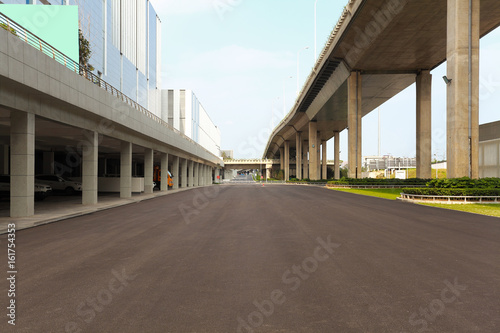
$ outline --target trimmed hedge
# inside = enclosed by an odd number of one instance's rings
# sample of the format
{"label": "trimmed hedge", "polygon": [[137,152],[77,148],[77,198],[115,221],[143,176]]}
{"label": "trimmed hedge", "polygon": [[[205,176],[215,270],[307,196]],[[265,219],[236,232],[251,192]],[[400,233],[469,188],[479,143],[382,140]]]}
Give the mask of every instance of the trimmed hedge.
{"label": "trimmed hedge", "polygon": [[406,194],[421,195],[442,196],[500,196],[500,188],[496,189],[488,188],[490,189],[478,188],[404,188],[400,191]]}
{"label": "trimmed hedge", "polygon": [[406,185],[410,186],[413,185],[425,185],[431,180],[427,179],[412,178],[408,179],[385,179],[365,178],[361,179],[345,178],[341,178],[343,179],[333,181],[329,181],[328,184],[337,185],[362,185],[360,186],[369,185],[381,186]]}
{"label": "trimmed hedge", "polygon": [[436,179],[428,182],[427,186],[431,188],[478,188],[483,189],[500,188],[500,178],[493,178],[471,179],[465,176],[464,178],[446,179]]}

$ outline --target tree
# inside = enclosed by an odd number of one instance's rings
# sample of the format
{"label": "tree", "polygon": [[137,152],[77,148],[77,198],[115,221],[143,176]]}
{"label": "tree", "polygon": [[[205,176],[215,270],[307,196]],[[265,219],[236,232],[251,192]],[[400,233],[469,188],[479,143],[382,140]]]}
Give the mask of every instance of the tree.
{"label": "tree", "polygon": [[15,29],[11,27],[10,26],[10,30],[8,25],[4,23],[0,23],[0,27],[1,27],[6,30],[9,31],[9,29],[12,34],[17,35],[17,33]]}
{"label": "tree", "polygon": [[86,39],[81,30],[80,28],[79,31],[79,63],[81,68],[92,71],[94,70],[94,68],[89,62],[92,52],[90,46],[90,42]]}

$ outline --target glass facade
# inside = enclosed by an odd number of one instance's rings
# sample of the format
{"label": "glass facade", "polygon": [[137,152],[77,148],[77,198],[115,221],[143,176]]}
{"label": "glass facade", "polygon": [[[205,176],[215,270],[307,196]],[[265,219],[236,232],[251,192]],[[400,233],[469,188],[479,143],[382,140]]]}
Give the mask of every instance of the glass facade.
{"label": "glass facade", "polygon": [[79,9],[79,25],[84,35],[90,42],[92,52],[90,63],[95,69],[94,73],[155,114],[161,117],[160,102],[160,61],[159,63],[161,45],[159,32],[161,23],[149,0],[124,0],[120,1],[108,0],[0,0],[0,3],[9,4],[64,5],[77,5]]}

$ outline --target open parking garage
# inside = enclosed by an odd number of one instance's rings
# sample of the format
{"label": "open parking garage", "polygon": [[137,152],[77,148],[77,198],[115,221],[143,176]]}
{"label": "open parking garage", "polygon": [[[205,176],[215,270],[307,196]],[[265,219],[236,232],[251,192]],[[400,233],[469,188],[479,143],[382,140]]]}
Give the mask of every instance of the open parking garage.
{"label": "open parking garage", "polygon": [[[220,167],[221,159],[158,117],[125,96],[103,88],[103,81],[92,82],[83,77],[2,29],[0,33],[2,58],[0,69],[0,117],[1,173],[10,175],[10,218],[36,216],[34,201],[35,175],[40,173],[63,175],[82,182],[81,205],[97,205],[101,192],[115,192],[122,198],[130,198],[136,193],[153,194],[153,170],[156,163],[162,169],[162,178],[167,178],[168,170],[175,175],[173,189],[212,184],[214,169]],[[168,191],[164,182],[159,190]]]}

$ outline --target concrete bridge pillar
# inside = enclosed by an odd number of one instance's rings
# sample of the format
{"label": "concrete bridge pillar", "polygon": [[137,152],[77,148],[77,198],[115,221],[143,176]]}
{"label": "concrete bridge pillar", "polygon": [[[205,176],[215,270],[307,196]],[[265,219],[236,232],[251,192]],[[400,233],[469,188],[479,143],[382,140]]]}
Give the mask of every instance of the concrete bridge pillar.
{"label": "concrete bridge pillar", "polygon": [[279,149],[280,153],[280,170],[284,170],[284,147],[280,147]]}
{"label": "concrete bridge pillar", "polygon": [[432,114],[431,110],[432,92],[432,75],[430,74],[430,70],[423,70],[418,75],[416,81],[416,95],[417,99],[416,114],[416,161],[417,159],[416,174],[417,178],[423,178],[427,179],[431,178],[432,170],[431,164],[432,154],[432,137],[431,118]]}
{"label": "concrete bridge pillar", "polygon": [[179,188],[180,175],[179,170],[180,163],[179,158],[178,156],[173,156],[172,161],[172,170],[171,172],[173,176],[173,188],[174,190]]}
{"label": "concrete bridge pillar", "polygon": [[335,166],[334,175],[335,179],[340,179],[340,133],[335,131],[334,136],[334,160]]}
{"label": "concrete bridge pillar", "polygon": [[120,164],[120,198],[130,198],[132,195],[132,143],[123,141],[121,142],[120,159],[121,163]]}
{"label": "concrete bridge pillar", "polygon": [[290,143],[289,141],[285,141],[284,144],[284,180],[287,181],[290,179]]}
{"label": "concrete bridge pillar", "polygon": [[302,133],[297,131],[296,136],[296,176],[298,180],[302,179]]}
{"label": "concrete bridge pillar", "polygon": [[309,148],[309,144],[307,140],[306,140],[302,143],[303,163],[303,179],[308,179],[309,177],[309,163],[308,156]]}
{"label": "concrete bridge pillar", "polygon": [[324,140],[322,142],[322,174],[321,179],[328,179],[327,174],[327,142],[328,141]]}
{"label": "concrete bridge pillar", "polygon": [[472,12],[469,8],[469,0],[448,0],[447,34],[447,78],[453,80],[448,84],[447,93],[447,174],[448,178],[467,177],[478,178],[479,173],[479,50],[480,0],[472,0]]}
{"label": "concrete bridge pillar", "polygon": [[322,141],[320,137],[320,132],[318,132],[317,135],[317,146],[316,144],[317,150],[317,171],[318,179],[321,179],[321,145]]}
{"label": "concrete bridge pillar", "polygon": [[88,144],[85,147],[85,149],[82,153],[82,205],[93,205],[98,203],[98,133],[94,131],[89,131],[86,135]]}
{"label": "concrete bridge pillar", "polygon": [[309,180],[319,180],[318,169],[319,168],[318,163],[318,141],[317,122],[311,121],[309,124]]}
{"label": "concrete bridge pillar", "polygon": [[153,186],[153,182],[154,154],[153,149],[146,148],[144,152],[144,193],[149,194],[153,193],[154,189]]}
{"label": "concrete bridge pillar", "polygon": [[10,138],[11,148],[10,199],[10,217],[26,217],[34,215],[34,165],[35,143],[35,114],[20,112],[11,112],[11,125]]}
{"label": "concrete bridge pillar", "polygon": [[161,176],[160,189],[162,192],[168,190],[168,161],[169,157],[167,153],[162,153],[161,156]]}
{"label": "concrete bridge pillar", "polygon": [[348,152],[349,178],[361,178],[362,170],[362,107],[362,78],[360,72],[352,72],[348,80]]}

